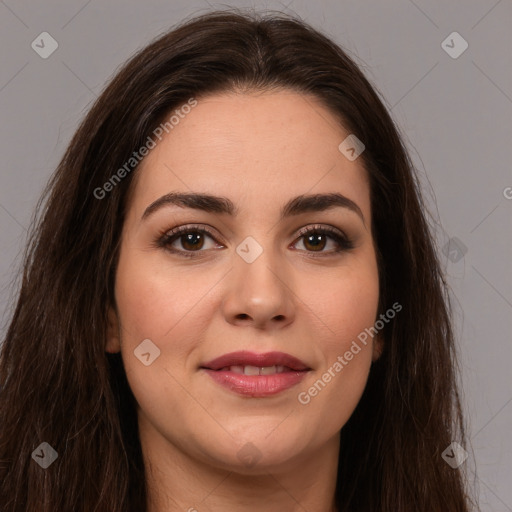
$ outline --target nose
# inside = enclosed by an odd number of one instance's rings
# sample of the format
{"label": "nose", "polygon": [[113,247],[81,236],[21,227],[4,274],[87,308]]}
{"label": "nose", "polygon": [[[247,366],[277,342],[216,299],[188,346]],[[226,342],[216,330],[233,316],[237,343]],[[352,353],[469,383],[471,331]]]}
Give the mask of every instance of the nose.
{"label": "nose", "polygon": [[293,322],[295,314],[295,304],[296,296],[293,291],[293,285],[291,275],[281,263],[267,251],[264,251],[254,262],[248,263],[237,256],[229,278],[230,284],[226,292],[226,296],[222,304],[223,311],[226,321],[234,325],[248,325],[261,330],[283,328]]}

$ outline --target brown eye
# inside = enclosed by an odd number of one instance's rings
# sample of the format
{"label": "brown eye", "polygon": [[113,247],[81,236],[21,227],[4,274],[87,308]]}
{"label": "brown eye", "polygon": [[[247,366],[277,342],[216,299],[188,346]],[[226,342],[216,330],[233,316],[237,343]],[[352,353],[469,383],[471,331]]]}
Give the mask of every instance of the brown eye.
{"label": "brown eye", "polygon": [[310,234],[303,236],[304,240],[304,246],[309,250],[317,251],[321,251],[326,245],[327,239],[326,235],[319,233],[313,233],[315,234]]}
{"label": "brown eye", "polygon": [[[197,253],[205,252],[205,250],[215,247],[215,243],[212,247],[205,247],[205,236],[214,242],[216,241],[212,233],[204,227],[186,226],[182,226],[165,233],[157,240],[157,245],[171,252],[188,257],[195,257]],[[219,243],[216,245],[222,247]]]}
{"label": "brown eye", "polygon": [[[301,230],[299,239],[303,239],[303,244],[307,252],[319,253],[318,256],[327,256],[351,249],[354,247],[353,243],[340,231],[334,228],[328,227],[315,226]],[[324,251],[329,241],[330,240],[335,241],[335,246],[333,250]]]}
{"label": "brown eye", "polygon": [[182,235],[178,236],[177,240],[181,240],[182,247],[188,250],[193,250],[202,248],[204,244],[204,234],[195,232]]}
{"label": "brown eye", "polygon": [[[181,226],[170,231],[165,232],[157,241],[157,246],[176,254],[186,257],[199,257],[208,249],[225,247],[216,241],[215,236],[206,227],[198,226]],[[315,257],[330,256],[353,248],[353,244],[340,230],[330,227],[315,226],[302,229],[299,233],[299,237],[294,244],[295,246],[301,239],[305,249],[301,249]],[[213,246],[209,247],[205,247],[206,242],[205,238],[209,238],[213,242]],[[325,250],[328,246],[330,242],[334,242],[334,247],[329,250]]]}

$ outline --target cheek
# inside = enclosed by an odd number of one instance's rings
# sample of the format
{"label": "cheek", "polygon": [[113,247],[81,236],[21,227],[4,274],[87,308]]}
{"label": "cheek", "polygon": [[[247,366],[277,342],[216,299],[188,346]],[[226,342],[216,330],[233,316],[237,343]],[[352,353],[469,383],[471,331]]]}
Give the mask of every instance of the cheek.
{"label": "cheek", "polygon": [[[379,296],[379,281],[377,265],[373,252],[368,251],[362,255],[359,255],[346,265],[342,267],[333,274],[327,274],[318,280],[316,286],[308,285],[310,289],[308,302],[313,310],[322,319],[327,338],[327,348],[326,352],[332,355],[332,351],[346,350],[353,340],[368,327],[373,326],[377,316]],[[315,294],[310,294],[313,289]]]}
{"label": "cheek", "polygon": [[[193,317],[201,313],[201,296],[205,294],[203,289],[193,285],[187,277],[179,274],[174,270],[154,263],[150,258],[144,257],[144,251],[131,250],[128,254],[121,254],[117,270],[115,292],[121,327],[121,349],[124,367],[131,390],[145,414],[153,418],[166,417],[177,407],[182,407],[186,396],[181,386],[184,359],[191,349],[191,342],[195,337]],[[146,358],[147,366],[142,354],[151,354]]]}
{"label": "cheek", "polygon": [[374,324],[377,313],[379,293],[378,286],[371,280],[366,280],[358,279],[356,280],[344,281],[336,286],[334,285],[330,287],[330,293],[325,295],[325,306],[326,316],[329,320],[329,326],[334,336],[333,342],[344,342],[349,338],[353,338],[366,328]]}
{"label": "cheek", "polygon": [[354,379],[354,389],[363,388],[371,362],[374,337],[375,332],[371,330],[374,326],[377,317],[379,297],[379,285],[377,265],[374,258],[369,258],[368,263],[361,267],[360,271],[350,272],[338,286],[332,295],[338,297],[337,301],[331,299],[332,315],[337,308],[338,314],[335,318],[333,331],[337,334],[331,341],[327,351],[330,357],[329,366],[335,361],[339,361],[339,356],[343,357],[343,370],[339,372],[345,375],[344,379]]}
{"label": "cheek", "polygon": [[[152,390],[160,390],[161,396],[175,396],[171,389],[174,381],[170,376],[176,374],[172,364],[176,365],[190,349],[189,344],[192,335],[190,321],[191,313],[197,314],[201,291],[173,272],[164,272],[163,265],[156,265],[140,251],[132,249],[121,255],[117,271],[115,293],[121,328],[121,351],[125,369],[130,386],[139,402],[151,406],[156,397]],[[150,356],[141,356],[149,352]]]}
{"label": "cheek", "polygon": [[373,335],[369,334],[375,323],[377,313],[379,293],[378,285],[373,278],[363,279],[359,275],[358,279],[347,279],[336,287],[332,287],[326,307],[330,313],[326,315],[330,320],[330,330],[323,350],[326,357],[325,363],[329,368],[341,357],[345,360],[343,371],[346,377],[351,376],[359,381],[357,376],[365,374],[368,370],[372,355]]}
{"label": "cheek", "polygon": [[298,403],[313,417],[321,418],[326,432],[335,433],[348,421],[358,403],[365,388],[371,365],[374,336],[373,328],[377,317],[379,295],[378,272],[375,260],[370,254],[367,260],[360,259],[360,264],[346,267],[330,279],[320,282],[321,286],[317,287],[315,295],[310,297],[314,312],[322,319],[321,331],[325,335],[317,337],[322,356],[322,367],[316,372],[315,379],[308,383],[308,387],[302,387],[297,397]]}
{"label": "cheek", "polygon": [[124,339],[128,344],[139,343],[145,338],[154,339],[156,343],[162,343],[166,339],[173,338],[179,340],[175,333],[180,330],[182,324],[192,312],[196,316],[201,308],[201,301],[208,283],[203,282],[199,287],[197,281],[192,273],[188,275],[168,265],[162,265],[161,259],[150,259],[134,252],[125,258],[121,257],[118,268],[115,293],[119,312],[121,317]]}

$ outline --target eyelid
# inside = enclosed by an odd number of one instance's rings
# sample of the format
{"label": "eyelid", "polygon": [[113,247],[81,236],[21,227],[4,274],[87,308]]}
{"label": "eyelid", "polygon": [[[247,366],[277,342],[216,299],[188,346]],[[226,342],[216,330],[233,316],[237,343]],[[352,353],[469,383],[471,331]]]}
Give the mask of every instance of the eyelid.
{"label": "eyelid", "polygon": [[196,231],[201,233],[205,233],[209,235],[216,243],[220,243],[217,239],[222,237],[211,227],[207,225],[201,224],[191,224],[187,225],[184,225],[173,228],[161,234],[165,237],[173,237],[178,235]]}
{"label": "eyelid", "polygon": [[333,226],[324,224],[316,224],[312,225],[309,225],[302,228],[297,232],[297,238],[305,235],[311,232],[320,231],[325,231],[329,233],[333,233],[338,235],[343,238],[348,240],[350,238],[341,230]]}
{"label": "eyelid", "polygon": [[[164,249],[174,254],[186,257],[201,257],[201,253],[207,252],[210,250],[188,251],[169,248],[171,238],[179,239],[179,235],[194,232],[205,233],[213,239],[216,243],[225,247],[223,243],[219,243],[217,239],[222,237],[210,226],[203,224],[187,224],[163,231],[156,239],[156,246]],[[326,257],[331,255],[335,255],[353,248],[353,241],[339,228],[327,224],[315,224],[305,226],[298,231],[291,245],[296,244],[300,238],[310,233],[316,233],[325,234],[335,241],[339,248],[333,251],[304,251],[313,257]]]}

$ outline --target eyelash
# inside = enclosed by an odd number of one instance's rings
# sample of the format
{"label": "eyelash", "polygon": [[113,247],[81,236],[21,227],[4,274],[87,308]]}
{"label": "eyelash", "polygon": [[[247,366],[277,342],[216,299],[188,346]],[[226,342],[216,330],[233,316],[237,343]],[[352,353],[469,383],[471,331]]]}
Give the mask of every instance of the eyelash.
{"label": "eyelash", "polygon": [[[203,250],[196,251],[187,251],[171,248],[170,245],[181,236],[192,233],[200,233],[208,235],[218,244],[214,234],[207,226],[189,225],[185,225],[173,229],[169,231],[165,231],[160,234],[156,241],[156,246],[177,255],[188,258],[201,257],[196,253],[207,252]],[[326,257],[353,249],[354,245],[350,239],[336,229],[328,226],[315,225],[311,227],[303,228],[299,231],[297,241],[301,238],[309,234],[326,234],[338,244],[339,248],[332,251],[315,253],[314,251],[307,251],[313,257]]]}

